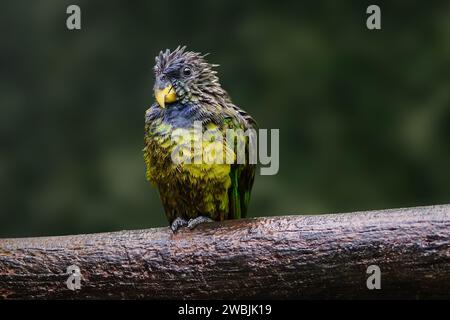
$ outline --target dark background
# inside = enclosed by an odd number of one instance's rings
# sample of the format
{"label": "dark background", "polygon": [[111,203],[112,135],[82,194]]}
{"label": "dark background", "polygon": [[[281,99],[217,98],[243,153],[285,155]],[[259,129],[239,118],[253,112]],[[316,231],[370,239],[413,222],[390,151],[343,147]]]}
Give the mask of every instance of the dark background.
{"label": "dark background", "polygon": [[[446,203],[450,202],[450,8],[449,1],[406,1],[374,2],[382,8],[382,31],[369,31],[366,27],[366,7],[373,2],[357,1],[298,1],[294,2],[212,1],[2,1],[0,9],[0,237],[83,233],[163,226],[167,225],[157,193],[145,180],[142,155],[144,111],[152,102],[152,65],[159,50],[185,44],[192,50],[211,53],[209,61],[220,64],[219,73],[222,84],[236,103],[252,114],[262,128],[280,128],[280,170],[277,176],[257,176],[249,216],[326,213]],[[82,9],[82,31],[69,31],[66,27],[66,6],[77,3]]]}

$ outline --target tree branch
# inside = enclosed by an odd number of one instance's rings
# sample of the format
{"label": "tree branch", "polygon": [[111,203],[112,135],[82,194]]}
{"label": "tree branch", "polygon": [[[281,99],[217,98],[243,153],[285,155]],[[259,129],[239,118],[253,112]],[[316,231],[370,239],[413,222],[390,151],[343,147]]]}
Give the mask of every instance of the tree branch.
{"label": "tree branch", "polygon": [[[435,206],[318,216],[293,216],[247,219],[199,226],[196,230],[182,230],[174,234],[167,228],[83,235],[0,240],[0,298],[8,299],[21,298],[173,298],[181,299],[208,298],[443,298],[450,298],[450,205]],[[71,265],[80,266],[82,277],[80,290],[70,291],[66,285],[66,268]],[[371,264],[381,268],[381,290],[368,290],[366,269]]]}

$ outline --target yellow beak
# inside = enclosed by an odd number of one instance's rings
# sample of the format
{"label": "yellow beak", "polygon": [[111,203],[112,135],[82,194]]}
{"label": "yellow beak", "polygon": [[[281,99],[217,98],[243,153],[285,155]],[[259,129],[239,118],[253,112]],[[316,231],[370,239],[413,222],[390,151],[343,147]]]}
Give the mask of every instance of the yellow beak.
{"label": "yellow beak", "polygon": [[170,84],[163,89],[156,89],[154,93],[155,95],[156,100],[161,108],[165,108],[165,103],[171,103],[176,101],[177,97],[175,91],[175,90],[171,84]]}

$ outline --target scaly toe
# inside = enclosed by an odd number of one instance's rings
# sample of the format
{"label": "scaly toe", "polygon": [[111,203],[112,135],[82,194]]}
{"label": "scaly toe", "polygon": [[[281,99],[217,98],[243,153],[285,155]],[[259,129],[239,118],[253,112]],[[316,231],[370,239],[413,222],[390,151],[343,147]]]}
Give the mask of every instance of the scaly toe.
{"label": "scaly toe", "polygon": [[188,223],[185,219],[178,217],[172,222],[171,226],[172,231],[175,232],[181,227],[187,226],[188,224]]}
{"label": "scaly toe", "polygon": [[187,225],[187,226],[189,229],[193,229],[198,225],[200,224],[213,222],[213,220],[208,217],[204,216],[199,216],[193,219],[190,219]]}

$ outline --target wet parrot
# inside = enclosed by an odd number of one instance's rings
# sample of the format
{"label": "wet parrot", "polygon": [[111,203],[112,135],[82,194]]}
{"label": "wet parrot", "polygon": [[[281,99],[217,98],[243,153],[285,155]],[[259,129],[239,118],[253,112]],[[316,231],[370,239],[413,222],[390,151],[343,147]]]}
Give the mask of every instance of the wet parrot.
{"label": "wet parrot", "polygon": [[[145,113],[144,159],[146,166],[146,177],[158,191],[170,226],[174,232],[181,227],[193,228],[199,224],[207,222],[242,218],[246,216],[255,175],[255,164],[249,160],[251,134],[245,134],[256,131],[257,125],[254,119],[246,112],[234,104],[228,94],[222,87],[215,69],[218,65],[206,62],[206,56],[196,52],[187,51],[185,47],[179,47],[174,50],[161,51],[155,58],[154,75],[154,90],[155,101]],[[245,157],[244,161],[237,161],[238,155],[237,145],[241,146]]]}

